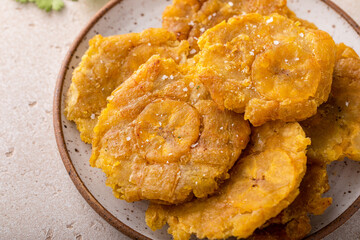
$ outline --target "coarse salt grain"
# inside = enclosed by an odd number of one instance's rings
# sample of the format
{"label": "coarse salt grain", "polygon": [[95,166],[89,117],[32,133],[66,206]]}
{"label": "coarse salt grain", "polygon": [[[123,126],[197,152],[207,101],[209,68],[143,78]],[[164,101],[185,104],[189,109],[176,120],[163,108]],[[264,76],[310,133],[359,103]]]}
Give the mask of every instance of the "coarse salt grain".
{"label": "coarse salt grain", "polygon": [[194,49],[193,48],[190,52],[190,54],[195,54],[197,51]]}
{"label": "coarse salt grain", "polygon": [[170,75],[170,78],[171,80],[175,78],[174,77],[173,75]]}
{"label": "coarse salt grain", "polygon": [[95,119],[95,114],[91,114],[91,119]]}
{"label": "coarse salt grain", "polygon": [[198,144],[199,143],[194,143],[196,144],[192,144],[191,147],[192,148],[196,147]]}
{"label": "coarse salt grain", "polygon": [[132,139],[130,137],[126,137],[126,141],[130,141]]}
{"label": "coarse salt grain", "polygon": [[272,23],[273,22],[273,18],[272,17],[265,22],[267,23]]}
{"label": "coarse salt grain", "polygon": [[188,90],[188,88],[186,87],[182,89],[184,90],[182,91],[187,92]]}
{"label": "coarse salt grain", "polygon": [[190,88],[193,88],[194,87],[194,83],[192,82],[190,82],[189,85]]}
{"label": "coarse salt grain", "polygon": [[300,33],[299,35],[300,37],[304,37],[304,33]]}
{"label": "coarse salt grain", "polygon": [[276,45],[280,44],[279,43],[279,41],[275,40],[273,43]]}
{"label": "coarse salt grain", "polygon": [[167,75],[163,75],[162,78],[164,80],[168,78],[168,76]]}
{"label": "coarse salt grain", "polygon": [[205,30],[205,28],[203,27],[199,29],[201,30],[199,31],[204,32]]}
{"label": "coarse salt grain", "polygon": [[233,7],[232,6],[234,5],[233,2],[228,2],[229,6]]}

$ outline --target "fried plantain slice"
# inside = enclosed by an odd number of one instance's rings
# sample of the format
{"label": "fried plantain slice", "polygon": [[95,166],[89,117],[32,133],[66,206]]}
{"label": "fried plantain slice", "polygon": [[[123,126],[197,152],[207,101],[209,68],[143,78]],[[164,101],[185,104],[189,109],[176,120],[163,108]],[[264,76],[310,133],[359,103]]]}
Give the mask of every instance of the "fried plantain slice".
{"label": "fried plantain slice", "polygon": [[278,13],[285,16],[289,11],[286,5],[286,0],[234,0],[230,1],[226,0],[174,0],[172,5],[168,6],[163,13],[163,27],[168,30],[177,34],[178,39],[186,39],[188,40],[193,51],[198,51],[197,40],[206,30],[234,16],[249,13],[258,13],[264,15],[268,15],[272,13]]}
{"label": "fried plantain slice", "polygon": [[276,13],[265,17],[258,14],[248,14],[243,16],[233,17],[227,22],[223,22],[208,30],[201,36],[198,42],[201,50],[194,58],[198,63],[197,67],[201,80],[208,89],[215,102],[222,107],[240,113],[245,112],[245,116],[255,127],[271,120],[294,121],[303,120],[315,114],[318,106],[327,100],[331,86],[333,69],[335,60],[335,44],[330,35],[323,31],[299,27],[297,23]]}
{"label": "fried plantain slice", "polygon": [[94,129],[93,148],[92,155],[90,160],[91,166],[101,168],[108,176],[106,184],[113,188],[114,196],[131,202],[146,199],[167,204],[187,201],[194,195],[200,198],[212,193],[218,188],[218,184],[229,177],[228,171],[233,165],[247,144],[250,134],[250,128],[248,122],[243,119],[243,115],[219,109],[203,86],[196,78],[185,65],[178,65],[171,59],[163,59],[158,56],[153,56],[143,65],[126,81],[113,92],[107,106],[101,113],[98,123]]}
{"label": "fried plantain slice", "polygon": [[332,204],[332,198],[326,197],[322,197],[323,193],[327,192],[329,189],[328,177],[325,163],[322,165],[314,164],[308,164],[305,176],[300,185],[300,193],[291,205],[274,218],[269,220],[264,226],[263,228],[257,230],[249,239],[254,240],[267,240],[274,239],[295,240],[304,238],[311,230],[311,226],[309,216],[311,214],[316,215],[320,215]]}
{"label": "fried plantain slice", "polygon": [[130,76],[139,66],[147,61],[152,55],[157,54],[163,57],[173,58],[177,62],[184,62],[188,53],[188,44],[186,41],[178,42],[174,34],[163,29],[148,29],[140,33],[135,33],[106,37],[98,35],[91,39],[89,43],[89,48],[83,57],[78,67],[73,71],[72,82],[67,94],[65,102],[65,116],[70,120],[75,122],[81,134],[81,138],[85,143],[90,143],[93,135],[93,130],[102,109],[106,107],[106,98],[110,96],[111,92]]}
{"label": "fried plantain slice", "polygon": [[336,62],[334,70],[332,88],[328,101],[319,107],[317,114],[311,118],[301,122],[307,135],[313,140],[308,152],[309,157],[319,164],[328,163],[337,160],[343,160],[344,156],[353,160],[360,161],[360,98],[359,94],[360,90],[360,58],[352,48],[340,43],[337,47]]}
{"label": "fried plantain slice", "polygon": [[146,213],[146,221],[149,227],[154,230],[158,229],[167,223],[169,224],[168,232],[177,240],[190,238],[191,234],[196,234],[197,238],[224,239],[231,236],[239,238],[249,237],[255,229],[261,226],[269,219],[276,216],[294,200],[299,192],[298,188],[306,170],[306,148],[310,141],[298,123],[285,123],[277,121],[267,123],[253,130],[250,145],[232,169],[230,178],[220,189],[218,193],[206,199],[197,199],[190,202],[174,206],[167,206],[156,204],[151,204]]}
{"label": "fried plantain slice", "polygon": [[174,32],[179,40],[186,40],[192,27],[190,22],[191,22],[196,14],[200,9],[203,3],[208,0],[173,0],[173,4],[166,7],[163,13],[162,19],[163,19],[162,27],[172,32]]}

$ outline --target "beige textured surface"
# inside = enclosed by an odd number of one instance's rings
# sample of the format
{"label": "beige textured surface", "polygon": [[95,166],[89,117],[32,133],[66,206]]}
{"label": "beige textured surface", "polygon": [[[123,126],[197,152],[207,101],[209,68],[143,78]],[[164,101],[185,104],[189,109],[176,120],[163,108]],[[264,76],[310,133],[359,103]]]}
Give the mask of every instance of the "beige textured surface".
{"label": "beige textured surface", "polygon": [[[62,61],[71,43],[79,32],[100,7],[105,4],[107,0],[80,0],[76,2],[65,0],[66,8],[61,12],[46,13],[35,8],[32,4],[22,5],[12,0],[2,0],[0,7],[0,42],[0,94],[1,98],[0,107],[0,239],[128,239],[102,219],[86,202],[78,192],[68,176],[58,153],[53,132],[52,121],[52,101],[56,78]],[[330,235],[327,239],[360,239],[360,212],[357,212],[347,223]],[[360,2],[353,0],[334,0],[360,23]]]}

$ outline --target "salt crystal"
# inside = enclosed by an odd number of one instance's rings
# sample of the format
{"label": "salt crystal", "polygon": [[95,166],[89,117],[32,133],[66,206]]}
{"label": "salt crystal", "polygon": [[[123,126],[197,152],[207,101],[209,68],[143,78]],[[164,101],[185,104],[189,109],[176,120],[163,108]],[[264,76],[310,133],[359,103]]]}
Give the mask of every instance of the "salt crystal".
{"label": "salt crystal", "polygon": [[304,37],[304,33],[300,33],[299,35],[300,37]]}
{"label": "salt crystal", "polygon": [[276,45],[280,44],[279,43],[279,41],[275,40],[273,43]]}
{"label": "salt crystal", "polygon": [[196,52],[195,48],[194,50],[193,48],[190,52],[190,54],[195,54]]}
{"label": "salt crystal", "polygon": [[194,83],[192,82],[190,82],[189,85],[190,88],[193,88],[194,87]]}
{"label": "salt crystal", "polygon": [[228,2],[229,6],[233,7],[232,6],[234,5],[233,2]]}
{"label": "salt crystal", "polygon": [[91,119],[95,119],[95,114],[91,114]]}
{"label": "salt crystal", "polygon": [[187,92],[188,90],[188,88],[186,87],[182,89],[184,90],[182,91]]}
{"label": "salt crystal", "polygon": [[272,23],[273,21],[273,17],[272,17],[265,22],[267,23]]}
{"label": "salt crystal", "polygon": [[126,137],[126,140],[129,141],[130,141],[131,138],[130,137]]}
{"label": "salt crystal", "polygon": [[199,144],[197,143],[194,144],[193,145],[192,143],[191,148],[194,148]]}
{"label": "salt crystal", "polygon": [[204,32],[205,30],[205,28],[203,27],[199,29],[201,30],[199,31]]}

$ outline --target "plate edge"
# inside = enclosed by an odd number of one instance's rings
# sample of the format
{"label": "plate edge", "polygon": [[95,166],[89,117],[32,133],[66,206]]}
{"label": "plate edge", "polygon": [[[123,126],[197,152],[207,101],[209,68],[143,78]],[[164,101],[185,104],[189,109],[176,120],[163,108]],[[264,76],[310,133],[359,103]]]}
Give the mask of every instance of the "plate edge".
{"label": "plate edge", "polygon": [[113,215],[106,209],[102,205],[89,191],[79,176],[68,153],[62,128],[61,115],[61,103],[63,90],[63,86],[66,73],[69,69],[69,65],[74,54],[81,42],[83,38],[98,21],[101,17],[118,4],[122,2],[122,0],[111,0],[94,15],[76,38],[69,49],[63,62],[57,77],[53,100],[53,123],[56,142],[62,161],[72,181],[79,192],[86,201],[101,217],[118,230],[130,237],[134,239],[138,239],[151,240],[151,239],[138,232],[122,222]]}

